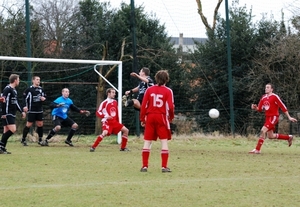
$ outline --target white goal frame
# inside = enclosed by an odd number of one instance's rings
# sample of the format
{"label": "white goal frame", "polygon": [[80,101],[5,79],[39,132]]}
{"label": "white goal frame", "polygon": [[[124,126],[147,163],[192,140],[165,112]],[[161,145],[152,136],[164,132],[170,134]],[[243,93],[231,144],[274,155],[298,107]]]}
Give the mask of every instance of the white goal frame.
{"label": "white goal frame", "polygon": [[[122,61],[113,61],[93,60],[72,59],[63,59],[43,58],[38,58],[22,57],[4,56],[0,56],[0,60],[20,61],[35,62],[46,62],[67,63],[88,64],[93,64],[94,66],[94,71],[100,76],[112,87],[118,92],[118,100],[119,120],[121,124],[122,122]],[[118,65],[118,86],[117,88],[110,83],[102,74],[97,71],[97,66],[99,66],[100,65]],[[119,132],[117,137],[117,141],[120,145],[121,141],[121,132]]]}

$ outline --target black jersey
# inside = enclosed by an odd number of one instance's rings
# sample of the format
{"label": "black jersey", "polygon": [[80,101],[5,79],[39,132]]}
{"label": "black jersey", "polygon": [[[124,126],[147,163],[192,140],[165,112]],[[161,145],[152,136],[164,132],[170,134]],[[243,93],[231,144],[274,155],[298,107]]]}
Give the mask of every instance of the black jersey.
{"label": "black jersey", "polygon": [[26,106],[28,108],[28,112],[31,113],[39,113],[43,112],[43,108],[42,105],[43,101],[41,101],[41,97],[46,97],[46,95],[43,90],[42,87],[38,86],[36,87],[32,85],[24,91],[23,95],[23,99],[24,107]]}
{"label": "black jersey", "polygon": [[15,117],[16,115],[16,111],[18,110],[22,113],[23,111],[19,105],[18,103],[17,96],[17,91],[9,85],[7,85],[4,89],[2,95],[4,98],[5,96],[5,102],[2,103],[2,115],[11,115]]}
{"label": "black jersey", "polygon": [[137,98],[138,100],[142,100],[144,96],[145,92],[147,88],[154,85],[154,83],[152,79],[149,76],[145,78],[148,80],[148,83],[141,81],[138,86],[139,90]]}

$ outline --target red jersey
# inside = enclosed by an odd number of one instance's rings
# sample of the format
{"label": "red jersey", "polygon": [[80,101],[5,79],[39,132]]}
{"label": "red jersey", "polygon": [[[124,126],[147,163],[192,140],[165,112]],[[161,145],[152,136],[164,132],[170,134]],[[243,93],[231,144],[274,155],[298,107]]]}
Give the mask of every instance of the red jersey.
{"label": "red jersey", "polygon": [[166,115],[171,121],[174,117],[174,104],[173,91],[169,88],[165,86],[161,86],[155,85],[153,86],[148,88],[145,93],[144,96],[140,110],[140,120],[141,122],[145,122],[145,116],[148,114],[162,114]]}
{"label": "red jersey", "polygon": [[[112,120],[119,122],[118,108],[118,104],[116,100],[109,98],[108,98],[102,102],[99,107],[97,111],[96,112],[96,116],[100,118],[102,118],[101,122],[110,121],[114,121]],[[107,120],[107,117],[110,116],[114,118],[112,119]]]}
{"label": "red jersey", "polygon": [[285,105],[281,100],[279,96],[273,93],[269,95],[267,94],[263,95],[259,102],[258,107],[258,111],[260,111],[260,113],[263,109],[265,112],[265,116],[279,116],[279,108],[283,111],[281,112],[285,112],[287,111],[287,107]]}

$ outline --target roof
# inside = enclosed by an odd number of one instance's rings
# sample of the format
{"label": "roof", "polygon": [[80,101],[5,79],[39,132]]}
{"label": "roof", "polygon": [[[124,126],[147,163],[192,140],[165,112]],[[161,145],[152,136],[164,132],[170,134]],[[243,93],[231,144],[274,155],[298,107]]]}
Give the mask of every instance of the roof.
{"label": "roof", "polygon": [[[183,45],[194,45],[196,40],[196,42],[201,42],[202,42],[202,43],[206,41],[208,39],[206,38],[201,38],[187,37],[183,37]],[[171,38],[170,42],[176,45],[179,45],[179,37],[171,37]]]}

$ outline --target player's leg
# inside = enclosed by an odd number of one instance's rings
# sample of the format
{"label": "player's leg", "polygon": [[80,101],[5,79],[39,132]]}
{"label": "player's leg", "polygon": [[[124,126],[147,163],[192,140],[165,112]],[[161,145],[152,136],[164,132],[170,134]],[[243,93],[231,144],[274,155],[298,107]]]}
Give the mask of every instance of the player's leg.
{"label": "player's leg", "polygon": [[147,122],[145,123],[144,138],[144,145],[142,151],[142,168],[139,170],[142,172],[147,172],[147,171],[149,164],[149,160],[151,149],[152,141],[156,141],[157,139],[157,135],[155,125],[153,120],[152,115],[149,114],[147,117]]}
{"label": "player's leg", "polygon": [[290,147],[292,144],[293,139],[293,135],[284,134],[274,133],[273,130],[272,131],[268,131],[267,134],[268,138],[273,139],[277,139],[284,140],[288,141],[288,146]]}
{"label": "player's leg", "polygon": [[27,121],[25,127],[23,129],[21,141],[21,144],[24,146],[28,146],[26,140],[26,138],[30,130],[31,126],[32,126],[34,121],[35,121],[35,114],[31,113],[28,113],[27,116]]}
{"label": "player's leg", "polygon": [[104,138],[104,137],[109,135],[109,133],[107,129],[108,129],[107,126],[108,125],[104,125],[103,127],[102,125],[102,134],[98,136],[97,137],[94,142],[90,149],[90,152],[94,152],[97,147]]}
{"label": "player's leg", "polygon": [[118,130],[122,132],[122,139],[121,144],[120,151],[129,151],[128,147],[127,149],[128,136],[129,132],[128,128],[127,128],[123,125],[121,124],[122,126],[121,130]]}
{"label": "player's leg", "polygon": [[142,151],[142,168],[139,170],[142,172],[147,172],[149,163],[150,152],[151,148],[152,142],[151,140],[144,140],[144,143]]}
{"label": "player's leg", "polygon": [[167,138],[165,139],[161,139],[161,147],[162,145],[161,154],[161,163],[162,171],[163,173],[167,172],[171,172],[170,168],[168,168],[169,151],[168,146],[168,140]]}
{"label": "player's leg", "polygon": [[41,146],[48,146],[48,143],[49,141],[61,128],[62,123],[61,122],[63,121],[60,117],[54,116],[53,115],[52,120],[54,124],[54,128],[52,129],[51,129],[46,138],[44,141],[45,142],[42,142]]}
{"label": "player's leg", "polygon": [[65,141],[66,145],[67,143],[68,145],[73,147],[74,146],[71,140],[73,136],[77,130],[78,128],[78,124],[73,121],[73,120],[68,117],[66,117],[68,118],[64,120],[62,124],[65,125],[70,126],[71,128]]}
{"label": "player's leg", "polygon": [[7,142],[11,135],[12,136],[16,131],[16,129],[15,118],[11,116],[6,116],[5,120],[4,118],[3,121],[3,132],[0,143],[0,154],[12,154],[6,150],[6,148]]}
{"label": "player's leg", "polygon": [[43,133],[43,113],[39,113],[37,114],[36,115],[36,124],[37,128],[36,131],[38,135],[39,139],[38,137],[39,141],[38,139],[38,144],[41,144],[42,143]]}
{"label": "player's leg", "polygon": [[259,138],[256,146],[255,149],[254,149],[248,153],[252,154],[260,154],[261,150],[261,148],[265,140],[266,136],[266,133],[270,130],[265,126],[263,126],[261,130]]}

